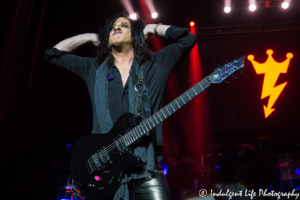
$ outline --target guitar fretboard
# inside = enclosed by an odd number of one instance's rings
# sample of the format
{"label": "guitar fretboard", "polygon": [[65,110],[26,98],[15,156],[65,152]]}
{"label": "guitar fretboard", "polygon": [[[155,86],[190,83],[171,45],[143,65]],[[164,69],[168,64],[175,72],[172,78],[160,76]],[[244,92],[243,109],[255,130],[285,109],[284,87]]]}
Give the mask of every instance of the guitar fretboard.
{"label": "guitar fretboard", "polygon": [[134,142],[159,124],[164,120],[174,113],[179,109],[190,101],[198,95],[203,91],[210,86],[210,81],[209,83],[208,76],[188,90],[177,98],[162,108],[150,117],[145,120],[121,137],[124,143],[128,146]]}
{"label": "guitar fretboard", "polygon": [[[101,162],[104,163],[108,162],[110,159],[110,155],[113,155],[117,150],[120,152],[127,150],[127,147],[136,141],[171,115],[198,95],[207,88],[213,83],[220,83],[233,73],[238,70],[244,66],[244,62],[245,56],[243,56],[226,64],[216,69],[213,73],[206,77],[198,83],[177,98],[158,111],[153,115],[145,120],[125,134],[117,139],[111,144],[100,151],[94,155],[97,159],[101,158]],[[96,159],[92,159],[93,162]]]}

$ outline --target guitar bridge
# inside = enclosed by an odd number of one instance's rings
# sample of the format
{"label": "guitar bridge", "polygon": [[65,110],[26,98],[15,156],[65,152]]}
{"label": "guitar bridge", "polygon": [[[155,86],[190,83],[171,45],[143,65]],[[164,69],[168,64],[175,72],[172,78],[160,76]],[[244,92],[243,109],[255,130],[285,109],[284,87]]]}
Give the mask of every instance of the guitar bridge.
{"label": "guitar bridge", "polygon": [[85,163],[87,167],[89,174],[93,174],[92,173],[94,170],[92,166],[89,161],[88,159]]}
{"label": "guitar bridge", "polygon": [[86,161],[86,165],[89,172],[91,174],[98,169],[102,167],[102,165],[100,161],[101,157],[99,158],[100,154],[99,155],[97,154],[94,155],[89,159]]}

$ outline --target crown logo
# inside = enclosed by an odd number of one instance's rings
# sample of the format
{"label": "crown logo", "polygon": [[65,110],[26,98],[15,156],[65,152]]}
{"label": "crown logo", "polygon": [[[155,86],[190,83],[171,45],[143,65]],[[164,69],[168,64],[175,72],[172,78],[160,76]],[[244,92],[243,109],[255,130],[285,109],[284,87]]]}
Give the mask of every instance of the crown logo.
{"label": "crown logo", "polygon": [[269,100],[267,106],[263,105],[264,113],[266,119],[275,109],[276,108],[272,108],[277,99],[285,87],[287,83],[287,82],[281,84],[277,86],[275,86],[276,83],[278,78],[281,73],[287,73],[288,68],[290,61],[291,58],[293,58],[293,54],[291,53],[287,53],[286,55],[287,59],[284,61],[280,63],[275,61],[272,56],[273,52],[274,51],[270,49],[266,51],[268,58],[266,62],[264,63],[259,63],[255,61],[254,60],[254,56],[252,55],[248,55],[248,60],[250,60],[257,74],[264,74],[264,79],[261,97],[261,99],[263,99],[269,96]]}

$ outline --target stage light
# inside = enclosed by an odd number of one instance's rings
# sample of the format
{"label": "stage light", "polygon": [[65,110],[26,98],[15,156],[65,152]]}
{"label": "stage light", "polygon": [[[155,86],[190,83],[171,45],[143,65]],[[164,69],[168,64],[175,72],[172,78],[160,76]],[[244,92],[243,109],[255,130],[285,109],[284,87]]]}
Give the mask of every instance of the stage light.
{"label": "stage light", "polygon": [[155,19],[156,18],[158,17],[158,14],[155,12],[154,11],[151,15],[151,17]]}
{"label": "stage light", "polygon": [[162,167],[164,171],[164,175],[168,174],[167,173],[168,168],[166,164],[162,162],[160,162],[161,166]]}
{"label": "stage light", "polygon": [[190,22],[190,26],[194,26],[196,24],[193,22],[194,21]]}
{"label": "stage light", "polygon": [[121,2],[125,8],[128,14],[129,13],[134,13],[133,9],[131,5],[130,0],[121,0]]}
{"label": "stage light", "polygon": [[227,13],[231,12],[231,0],[224,0],[224,12]]}
{"label": "stage light", "polygon": [[224,11],[225,13],[229,13],[231,10],[232,9],[228,6],[226,6],[225,8],[224,6]]}
{"label": "stage light", "polygon": [[257,5],[253,4],[249,6],[249,10],[253,12],[254,11],[256,10],[256,6]]}
{"label": "stage light", "polygon": [[151,17],[154,19],[158,17],[158,15],[154,6],[153,0],[139,0],[140,2],[143,1],[146,5],[147,8],[151,14]]}
{"label": "stage light", "polygon": [[129,18],[130,16],[130,19],[135,20],[137,19],[137,14],[135,13],[131,13],[133,14],[130,14]]}
{"label": "stage light", "polygon": [[287,9],[289,7],[289,3],[285,1],[285,3],[284,1],[281,5],[283,9]]}

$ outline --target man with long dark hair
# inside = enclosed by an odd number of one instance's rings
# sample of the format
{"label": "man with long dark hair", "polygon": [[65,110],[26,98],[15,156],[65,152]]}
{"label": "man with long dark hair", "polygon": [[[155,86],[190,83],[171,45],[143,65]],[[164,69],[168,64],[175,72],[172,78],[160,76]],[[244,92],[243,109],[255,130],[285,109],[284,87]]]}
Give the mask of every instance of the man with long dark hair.
{"label": "man with long dark hair", "polygon": [[[88,33],[75,36],[62,41],[50,49],[46,50],[46,59],[56,65],[71,71],[84,79],[87,85],[91,98],[93,110],[93,134],[106,133],[111,129],[113,125],[122,114],[126,112],[137,114],[137,92],[134,87],[142,73],[142,83],[145,87],[141,101],[141,119],[143,120],[149,117],[162,107],[163,94],[170,72],[178,61],[188,54],[196,42],[196,36],[190,33],[186,30],[178,27],[159,24],[151,24],[145,25],[142,20],[132,20],[122,13],[108,20],[103,28],[101,28],[98,34]],[[131,187],[138,200],[171,199],[168,187],[164,175],[160,172],[160,166],[155,163],[160,159],[156,159],[154,153],[154,145],[162,145],[162,126],[160,124],[143,138],[134,151],[135,153],[145,164],[134,169],[130,174],[126,174],[122,180],[122,184],[113,199],[117,200],[121,198],[129,200],[128,183]],[[97,48],[97,58],[80,57],[69,53],[79,46],[91,41]],[[164,37],[167,42],[172,43],[158,52],[152,53],[147,45],[146,40],[151,33],[157,36]]]}

